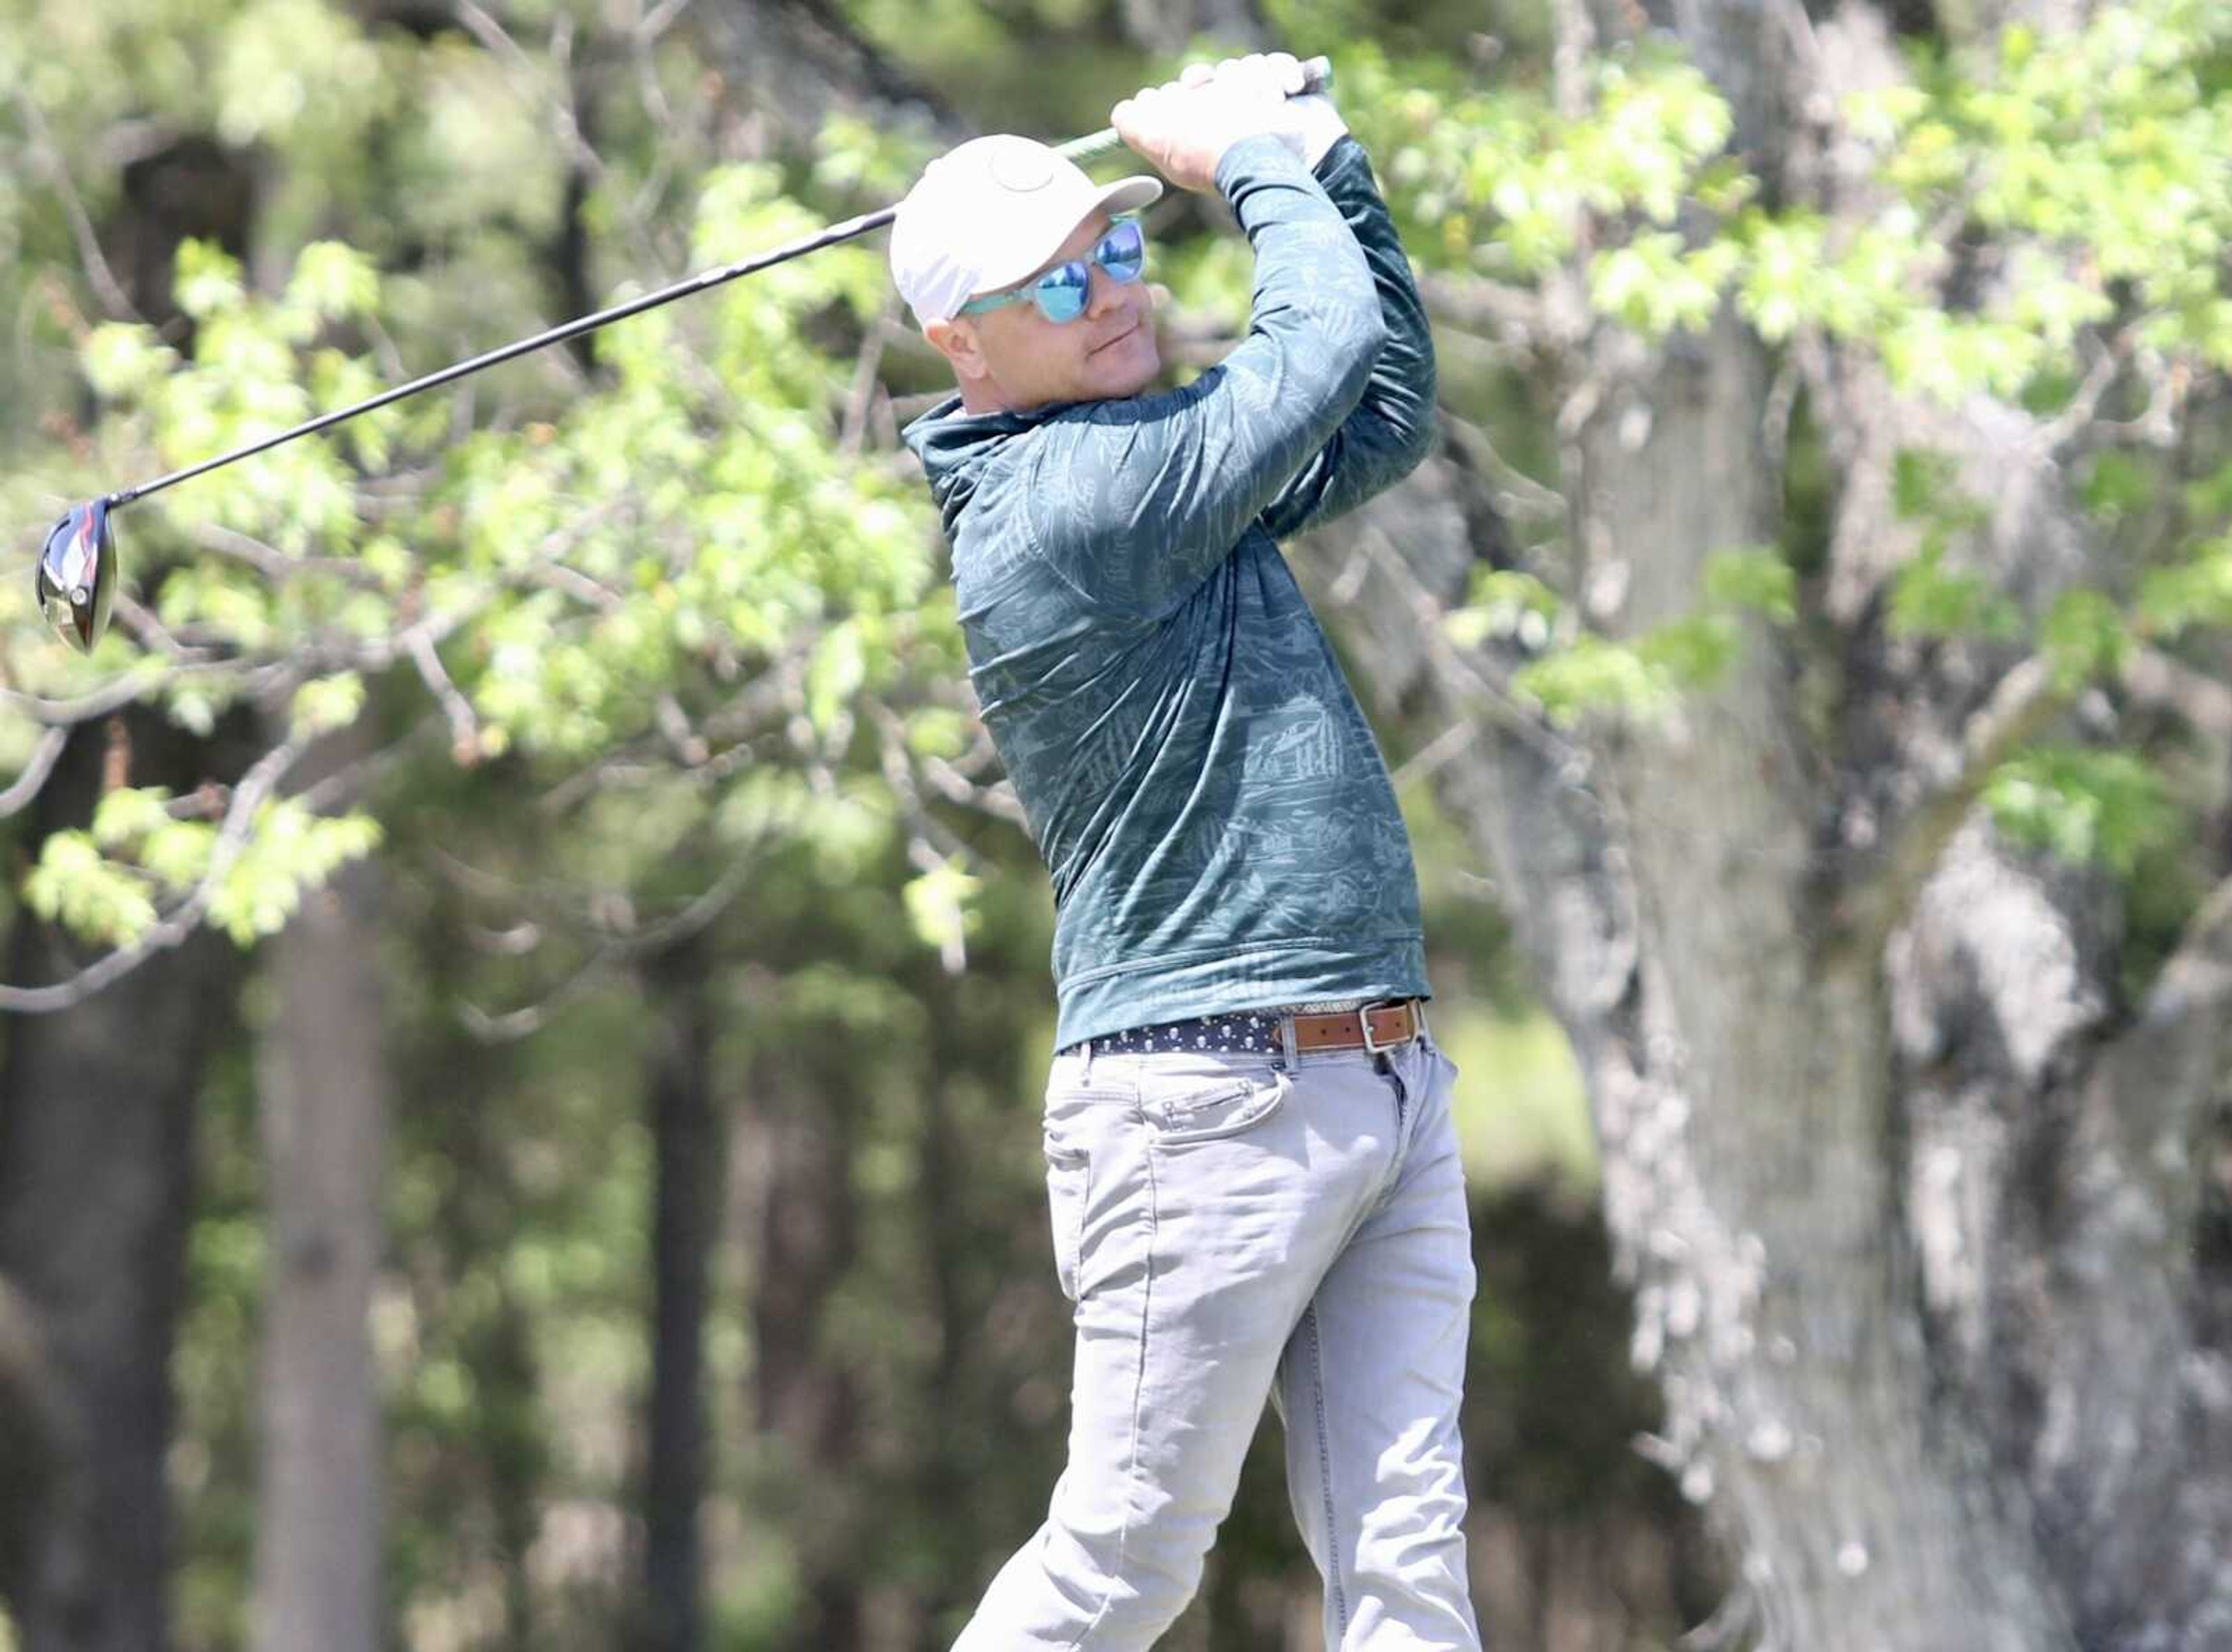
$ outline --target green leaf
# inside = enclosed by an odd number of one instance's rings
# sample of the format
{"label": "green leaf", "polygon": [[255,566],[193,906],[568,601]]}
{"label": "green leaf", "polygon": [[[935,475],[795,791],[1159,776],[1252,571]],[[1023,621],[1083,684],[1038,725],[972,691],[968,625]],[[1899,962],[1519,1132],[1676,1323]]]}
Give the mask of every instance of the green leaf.
{"label": "green leaf", "polygon": [[2041,645],[2049,659],[2056,686],[2067,693],[2091,681],[2114,674],[2130,651],[2133,641],[2122,612],[2108,596],[2099,591],[2079,589],[2066,592],[2055,601],[2041,628]]}
{"label": "green leaf", "polygon": [[49,923],[56,923],[87,941],[114,947],[130,943],[157,922],[157,910],[144,882],[134,873],[103,858],[89,832],[66,831],[51,834],[42,845],[40,861],[24,881],[24,897],[33,911]]}
{"label": "green leaf", "polygon": [[169,823],[167,789],[157,787],[140,788],[121,787],[106,794],[96,805],[91,826],[93,840],[105,851],[125,847]]}
{"label": "green leaf", "polygon": [[378,306],[380,282],[376,267],[368,257],[343,242],[321,241],[308,244],[298,256],[282,301],[286,306],[324,319],[334,320],[371,314]]}
{"label": "green leaf", "polygon": [[866,680],[868,664],[859,625],[846,621],[832,627],[815,645],[806,675],[807,712],[814,727],[826,734],[834,728],[841,713]]}
{"label": "green leaf", "polygon": [[2044,746],[2032,750],[1999,767],[1986,785],[1985,800],[2000,829],[2018,843],[2074,863],[2100,862],[2125,878],[2132,875],[2143,858],[2175,842],[2183,826],[2164,780],[2141,755],[2125,750],[2102,750],[2069,746]]}
{"label": "green leaf", "polygon": [[321,885],[341,865],[371,853],[381,839],[378,824],[365,815],[324,817],[315,815],[297,801],[287,800],[266,804],[258,813],[248,839],[211,897],[208,918],[244,947],[283,928],[298,907],[304,890]]}
{"label": "green leaf", "polygon": [[139,850],[139,860],[172,893],[182,894],[194,887],[206,873],[218,835],[217,826],[205,821],[168,821],[149,832]]}
{"label": "green leaf", "polygon": [[918,755],[951,759],[967,752],[974,739],[974,720],[964,713],[944,707],[931,706],[919,709],[908,716],[905,723],[907,744]]}
{"label": "green leaf", "polygon": [[958,969],[965,961],[965,938],[977,928],[977,916],[970,904],[981,888],[981,880],[949,858],[907,883],[902,894],[912,927],[924,943],[938,950],[949,969]]}
{"label": "green leaf", "polygon": [[1513,687],[1535,699],[1553,722],[1568,728],[1593,713],[1647,716],[1662,713],[1671,703],[1670,686],[1635,648],[1586,634],[1570,645],[1528,664],[1513,675]]}
{"label": "green leaf", "polygon": [[1894,637],[1921,638],[1978,638],[2005,641],[2021,630],[2018,611],[1977,572],[1946,567],[1942,547],[1932,545],[1898,571],[1891,584],[1890,630]]}
{"label": "green leaf", "polygon": [[297,690],[291,708],[292,728],[297,735],[321,734],[347,727],[356,720],[364,704],[367,691],[360,676],[353,671],[307,682]]}
{"label": "green leaf", "polygon": [[1703,580],[1707,597],[1714,602],[1756,612],[1779,624],[1793,624],[1796,619],[1796,573],[1779,551],[1769,547],[1717,552],[1708,558]]}
{"label": "green leaf", "polygon": [[187,314],[201,321],[236,309],[245,301],[239,262],[214,243],[189,237],[180,242],[176,256],[173,288],[175,303]]}
{"label": "green leaf", "polygon": [[2135,605],[2140,625],[2148,635],[2162,641],[2172,641],[2187,630],[2200,627],[2217,629],[2232,628],[2232,537],[2205,544],[2186,561],[2149,570],[2141,579]]}
{"label": "green leaf", "polygon": [[139,323],[111,323],[94,327],[80,347],[80,358],[94,391],[106,399],[119,401],[146,398],[178,367],[178,353],[162,342],[152,328]]}
{"label": "green leaf", "polygon": [[1740,623],[1730,614],[1709,612],[1686,616],[1657,625],[1638,640],[1635,651],[1651,672],[1673,688],[1709,689],[1721,682],[1737,655],[1742,638]]}

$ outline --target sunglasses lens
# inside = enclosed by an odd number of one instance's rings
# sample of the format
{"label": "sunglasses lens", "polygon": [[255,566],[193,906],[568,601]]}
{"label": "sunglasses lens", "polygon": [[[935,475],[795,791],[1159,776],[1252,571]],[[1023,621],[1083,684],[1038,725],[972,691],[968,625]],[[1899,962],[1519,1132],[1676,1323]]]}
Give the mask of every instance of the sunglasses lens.
{"label": "sunglasses lens", "polygon": [[49,533],[36,570],[36,590],[40,608],[62,639],[81,652],[89,652],[107,628],[114,602],[117,570],[117,553],[107,501],[102,499],[74,508]]}
{"label": "sunglasses lens", "polygon": [[1119,220],[1102,239],[1094,256],[1115,280],[1126,282],[1137,279],[1143,268],[1145,250],[1144,231],[1135,220]]}
{"label": "sunglasses lens", "polygon": [[1047,274],[1033,288],[1034,296],[1042,314],[1052,322],[1067,322],[1076,318],[1085,309],[1089,292],[1089,275],[1081,261],[1072,261]]}

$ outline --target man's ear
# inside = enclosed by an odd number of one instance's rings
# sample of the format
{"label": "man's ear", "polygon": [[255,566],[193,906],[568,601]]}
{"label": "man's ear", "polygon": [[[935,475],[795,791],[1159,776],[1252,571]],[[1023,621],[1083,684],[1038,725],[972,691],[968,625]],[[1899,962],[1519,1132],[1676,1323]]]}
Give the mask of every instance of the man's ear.
{"label": "man's ear", "polygon": [[974,379],[984,377],[988,367],[975,328],[952,320],[930,321],[924,329],[926,339],[949,360],[959,378]]}

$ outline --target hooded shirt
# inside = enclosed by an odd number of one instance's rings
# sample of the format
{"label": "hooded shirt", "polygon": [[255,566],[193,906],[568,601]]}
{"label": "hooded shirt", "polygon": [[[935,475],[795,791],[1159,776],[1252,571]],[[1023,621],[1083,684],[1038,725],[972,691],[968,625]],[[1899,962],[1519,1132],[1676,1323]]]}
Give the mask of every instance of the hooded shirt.
{"label": "hooded shirt", "polygon": [[1319,1001],[1428,996],[1418,892],[1408,836],[1374,735],[1277,542],[1363,501],[1413,469],[1430,437],[1435,369],[1423,308],[1363,147],[1346,135],[1311,170],[1275,136],[1232,144],[1215,175],[1255,249],[1249,335],[1223,360],[1181,389],[1133,398],[970,414],[951,398],[906,428],[943,517],[973,688],[1054,884],[1057,1047],[1169,1020]]}

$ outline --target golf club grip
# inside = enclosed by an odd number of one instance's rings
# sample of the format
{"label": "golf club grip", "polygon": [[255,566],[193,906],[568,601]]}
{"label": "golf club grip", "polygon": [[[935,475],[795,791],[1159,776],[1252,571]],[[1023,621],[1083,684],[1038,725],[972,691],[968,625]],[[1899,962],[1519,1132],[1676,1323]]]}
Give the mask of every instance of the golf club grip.
{"label": "golf club grip", "polygon": [[[1080,165],[1100,158],[1124,146],[1122,139],[1112,126],[1057,146],[1059,153]],[[1306,95],[1329,90],[1333,83],[1333,69],[1329,58],[1322,55],[1306,60],[1301,64],[1305,81],[1301,92],[1291,95]]]}

